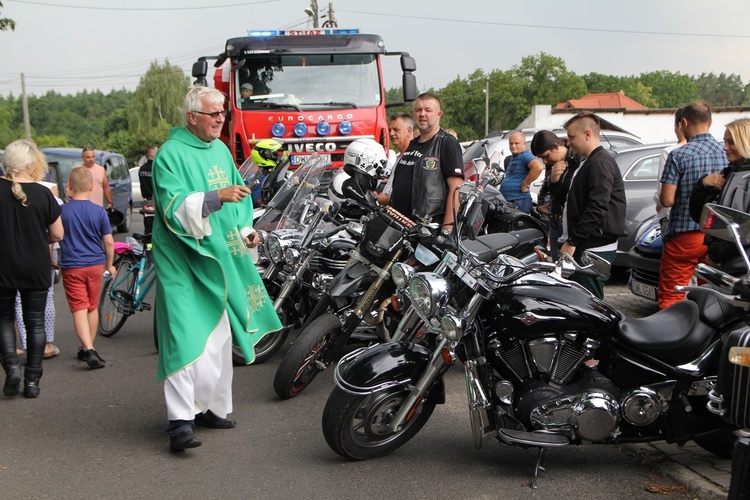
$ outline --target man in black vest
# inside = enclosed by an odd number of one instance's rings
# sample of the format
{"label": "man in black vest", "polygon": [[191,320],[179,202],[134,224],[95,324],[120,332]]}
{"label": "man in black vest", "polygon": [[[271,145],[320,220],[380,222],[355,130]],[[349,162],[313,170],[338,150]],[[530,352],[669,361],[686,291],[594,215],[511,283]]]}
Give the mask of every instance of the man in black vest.
{"label": "man in black vest", "polygon": [[423,93],[418,96],[413,105],[413,113],[415,124],[420,133],[419,137],[412,140],[394,168],[393,179],[393,189],[388,203],[400,212],[406,215],[441,223],[444,231],[449,231],[453,226],[454,192],[463,181],[462,154],[458,140],[440,128],[440,118],[442,114],[440,99],[435,94]]}

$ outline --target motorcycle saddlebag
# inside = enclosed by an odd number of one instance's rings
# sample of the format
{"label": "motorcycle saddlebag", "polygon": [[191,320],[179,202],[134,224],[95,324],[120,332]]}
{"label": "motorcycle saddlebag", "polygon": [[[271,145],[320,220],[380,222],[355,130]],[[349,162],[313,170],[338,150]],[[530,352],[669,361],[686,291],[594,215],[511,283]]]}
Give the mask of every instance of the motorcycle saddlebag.
{"label": "motorcycle saddlebag", "polygon": [[750,330],[737,330],[724,335],[724,344],[721,356],[718,375],[717,390],[723,397],[723,408],[727,410],[726,418],[733,424],[743,428],[750,427],[750,367],[730,363],[728,356],[731,347],[750,347]]}

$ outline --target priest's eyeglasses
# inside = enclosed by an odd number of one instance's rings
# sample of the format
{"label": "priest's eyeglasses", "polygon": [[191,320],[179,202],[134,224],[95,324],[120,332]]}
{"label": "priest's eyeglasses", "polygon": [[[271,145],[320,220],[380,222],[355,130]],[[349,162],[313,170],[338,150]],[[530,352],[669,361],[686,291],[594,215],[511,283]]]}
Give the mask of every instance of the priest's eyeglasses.
{"label": "priest's eyeglasses", "polygon": [[225,110],[213,112],[210,113],[194,110],[193,109],[192,113],[195,113],[209,116],[212,119],[216,119],[221,115],[222,117],[226,117],[227,113],[227,111]]}

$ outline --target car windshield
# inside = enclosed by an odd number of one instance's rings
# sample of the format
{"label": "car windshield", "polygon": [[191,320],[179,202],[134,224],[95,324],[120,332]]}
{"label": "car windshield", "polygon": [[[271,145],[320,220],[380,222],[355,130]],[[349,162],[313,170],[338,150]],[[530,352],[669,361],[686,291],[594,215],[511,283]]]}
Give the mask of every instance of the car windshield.
{"label": "car windshield", "polygon": [[353,108],[377,106],[381,101],[381,95],[378,69],[375,54],[325,54],[317,55],[256,56],[246,58],[237,71],[237,95],[240,96],[239,88],[241,84],[250,83],[253,87],[253,94],[249,99],[240,101],[238,96],[238,107],[245,109],[285,108],[316,109],[349,107]]}

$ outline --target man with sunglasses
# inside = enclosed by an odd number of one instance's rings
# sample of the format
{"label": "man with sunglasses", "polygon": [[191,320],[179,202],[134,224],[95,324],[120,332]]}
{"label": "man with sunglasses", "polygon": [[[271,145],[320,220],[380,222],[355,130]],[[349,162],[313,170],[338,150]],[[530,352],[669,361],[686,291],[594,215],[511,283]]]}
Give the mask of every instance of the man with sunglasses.
{"label": "man with sunglasses", "polygon": [[164,382],[171,452],[180,452],[203,444],[193,433],[195,425],[218,429],[232,429],[236,422],[225,417],[232,412],[232,345],[238,345],[249,364],[254,360],[254,345],[266,334],[282,327],[260,277],[246,249],[256,247],[260,239],[252,227],[252,200],[226,145],[218,140],[225,121],[225,96],[217,89],[193,86],[186,96],[183,107],[186,126],[172,129],[167,140],[157,153],[153,165],[154,202],[156,213],[153,230],[153,257],[158,277],[156,291],[156,323],[159,347],[158,378]]}
{"label": "man with sunglasses", "polygon": [[[626,200],[622,176],[615,160],[600,144],[600,122],[597,116],[590,112],[580,112],[568,120],[564,125],[567,132],[569,145],[575,153],[584,159],[572,177],[564,209],[565,222],[563,239],[564,243],[560,249],[560,253],[566,253],[574,257],[579,264],[584,250],[588,250],[611,263],[615,258],[618,238],[626,234],[625,223]],[[574,274],[571,278],[585,287],[598,297],[603,298],[604,285],[609,276],[596,278]]]}

